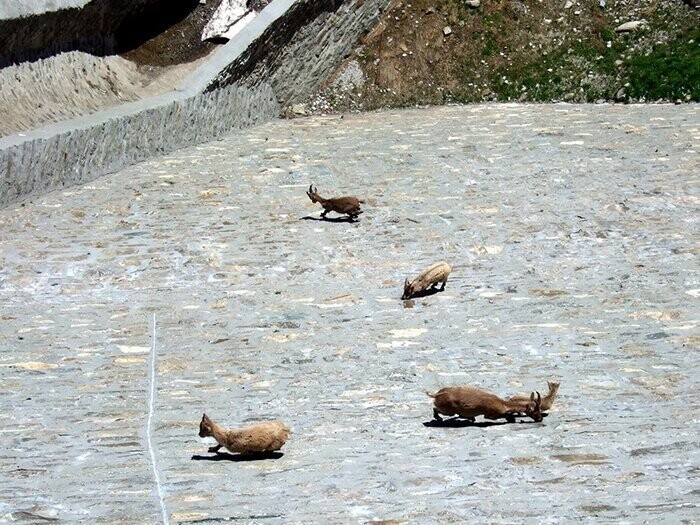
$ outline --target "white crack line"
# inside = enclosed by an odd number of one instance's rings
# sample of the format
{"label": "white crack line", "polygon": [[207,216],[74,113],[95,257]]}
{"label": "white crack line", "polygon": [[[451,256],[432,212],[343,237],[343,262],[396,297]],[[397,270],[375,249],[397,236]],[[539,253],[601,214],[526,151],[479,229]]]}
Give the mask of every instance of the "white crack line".
{"label": "white crack line", "polygon": [[154,477],[157,489],[162,515],[162,520],[164,525],[169,525],[169,520],[164,499],[164,492],[161,484],[160,477],[152,442],[152,424],[156,393],[155,367],[157,350],[156,341],[156,316],[154,312],[153,316],[152,343],[149,375],[150,385],[149,410],[146,429],[147,443]]}

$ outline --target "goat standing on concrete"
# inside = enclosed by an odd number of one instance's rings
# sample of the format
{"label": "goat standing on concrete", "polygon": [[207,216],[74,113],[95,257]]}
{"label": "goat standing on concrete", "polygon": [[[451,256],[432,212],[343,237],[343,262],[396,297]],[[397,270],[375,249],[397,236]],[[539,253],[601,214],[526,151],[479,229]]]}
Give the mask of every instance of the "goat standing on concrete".
{"label": "goat standing on concrete", "polygon": [[331,211],[341,214],[348,215],[351,221],[356,219],[362,212],[359,207],[364,201],[360,200],[355,197],[350,196],[346,196],[326,199],[321,197],[317,192],[317,189],[310,185],[309,190],[306,192],[312,202],[321,204],[324,210],[320,217],[325,219],[326,214]]}
{"label": "goat standing on concrete", "polygon": [[487,419],[494,420],[504,418],[509,422],[514,422],[517,414],[524,413],[535,421],[540,422],[543,418],[541,414],[541,397],[539,392],[533,392],[527,401],[511,401],[505,400],[494,394],[476,387],[466,386],[444,388],[433,394],[426,392],[434,401],[433,415],[436,421],[442,422],[441,414],[448,416],[457,416],[473,422],[477,416],[482,415]]}
{"label": "goat standing on concrete", "polygon": [[253,453],[270,452],[278,450],[284,445],[290,432],[289,428],[280,421],[265,422],[239,429],[225,429],[204,414],[200,424],[199,437],[214,437],[218,444],[208,449],[209,452],[218,452],[222,446],[232,452],[245,453]]}

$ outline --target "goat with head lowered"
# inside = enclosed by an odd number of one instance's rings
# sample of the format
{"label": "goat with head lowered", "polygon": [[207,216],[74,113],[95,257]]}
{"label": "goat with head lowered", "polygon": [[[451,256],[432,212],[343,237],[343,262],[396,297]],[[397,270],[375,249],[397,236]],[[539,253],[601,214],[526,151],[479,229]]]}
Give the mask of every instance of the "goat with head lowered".
{"label": "goat with head lowered", "polygon": [[310,185],[309,190],[306,192],[312,202],[321,204],[324,210],[321,214],[321,218],[325,218],[327,213],[331,211],[349,216],[350,220],[356,219],[362,212],[360,206],[364,201],[360,200],[355,197],[349,196],[330,198],[327,199],[322,197],[317,193],[317,189]]}
{"label": "goat with head lowered", "polygon": [[437,285],[441,282],[441,287],[439,291],[445,290],[446,283],[451,272],[452,268],[447,262],[441,261],[424,268],[412,281],[405,279],[402,299],[409,299],[415,295],[430,289],[436,289]]}
{"label": "goat with head lowered", "polygon": [[541,413],[541,397],[539,392],[532,392],[529,399],[520,401],[505,400],[490,392],[479,388],[468,386],[460,386],[456,387],[449,387],[441,389],[435,393],[426,392],[434,401],[433,415],[436,421],[442,421],[440,414],[459,417],[474,422],[476,416],[482,415],[487,419],[493,420],[503,418],[510,422],[514,422],[517,414],[524,413],[536,422],[542,421],[543,417]]}

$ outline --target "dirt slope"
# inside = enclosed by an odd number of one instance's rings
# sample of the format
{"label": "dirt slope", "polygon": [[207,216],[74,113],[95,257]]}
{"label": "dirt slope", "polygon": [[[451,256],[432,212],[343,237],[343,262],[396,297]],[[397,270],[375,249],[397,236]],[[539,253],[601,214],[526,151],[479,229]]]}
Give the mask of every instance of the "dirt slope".
{"label": "dirt slope", "polygon": [[[343,65],[307,105],[316,111],[373,109],[379,107],[452,102],[507,101],[615,101],[700,100],[700,10],[678,0],[566,1],[485,0],[480,2],[463,0],[413,0],[393,2],[381,23],[366,36]],[[633,21],[643,22],[634,32],[616,32],[619,25]]]}

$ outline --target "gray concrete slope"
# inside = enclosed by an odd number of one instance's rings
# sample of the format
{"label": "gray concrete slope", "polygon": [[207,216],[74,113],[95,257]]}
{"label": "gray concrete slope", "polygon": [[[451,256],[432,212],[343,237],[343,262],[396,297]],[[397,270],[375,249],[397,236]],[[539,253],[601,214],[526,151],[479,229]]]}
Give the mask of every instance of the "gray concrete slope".
{"label": "gray concrete slope", "polygon": [[[156,523],[161,517],[146,444],[152,315],[157,315],[157,385],[152,439],[171,523],[363,523],[385,519],[395,523],[691,523],[697,519],[699,346],[698,183],[698,105],[663,106],[482,105],[273,122],[128,168],[108,177],[0,210],[0,418],[0,517],[26,524],[49,518],[78,523]],[[560,397],[544,422],[454,428],[423,426],[432,417],[425,391],[452,384],[476,384],[503,395],[544,388],[549,379],[561,380]],[[242,461],[206,453],[207,444],[196,435],[202,411],[229,426],[280,417],[295,431],[278,460]],[[439,258],[455,266],[445,291],[407,304],[399,300],[403,279]],[[356,224],[317,220],[321,210],[303,192],[312,181],[323,195],[353,194],[366,199],[365,212]]]}

